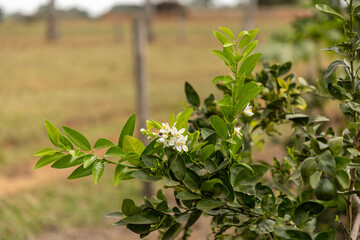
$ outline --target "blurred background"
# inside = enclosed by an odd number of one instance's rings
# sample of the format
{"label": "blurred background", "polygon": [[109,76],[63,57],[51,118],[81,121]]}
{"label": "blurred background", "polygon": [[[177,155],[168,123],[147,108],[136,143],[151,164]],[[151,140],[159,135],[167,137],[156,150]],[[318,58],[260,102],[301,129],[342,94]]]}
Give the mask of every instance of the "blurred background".
{"label": "blurred background", "polygon": [[[35,171],[33,167],[37,159],[33,154],[42,147],[51,147],[44,126],[44,119],[48,120],[58,127],[66,125],[83,133],[94,143],[99,136],[116,141],[126,119],[136,111],[136,82],[133,20],[135,16],[144,16],[147,26],[145,50],[145,74],[148,85],[149,109],[148,118],[165,121],[172,112],[176,113],[182,110],[184,97],[184,81],[190,82],[203,100],[212,92],[219,97],[221,93],[210,83],[214,77],[226,73],[223,64],[210,50],[220,48],[212,32],[220,26],[227,26],[237,33],[245,29],[258,28],[259,52],[265,53],[261,62],[280,63],[294,59],[293,72],[314,83],[332,56],[321,54],[319,50],[341,40],[341,25],[333,19],[325,19],[314,12],[313,3],[325,2],[339,6],[339,0],[312,1],[308,0],[183,0],[177,1],[105,0],[0,0],[0,185],[0,239],[137,239],[136,235],[129,233],[124,228],[111,226],[112,221],[104,217],[107,213],[119,210],[123,199],[131,197],[140,203],[143,197],[141,183],[135,181],[123,182],[115,189],[112,185],[112,171],[108,168],[99,184],[94,185],[91,178],[69,181],[65,179],[72,170],[58,170],[45,167]],[[258,157],[266,161],[283,152],[282,146],[263,147]],[[195,230],[194,239],[204,239],[209,230],[200,224]],[[331,111],[335,119],[342,114]]]}

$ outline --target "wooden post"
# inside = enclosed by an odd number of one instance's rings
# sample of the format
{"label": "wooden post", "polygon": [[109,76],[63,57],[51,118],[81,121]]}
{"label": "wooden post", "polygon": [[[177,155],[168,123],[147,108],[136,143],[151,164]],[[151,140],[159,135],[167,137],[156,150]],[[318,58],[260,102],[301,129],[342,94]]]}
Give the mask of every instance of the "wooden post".
{"label": "wooden post", "polygon": [[255,15],[258,9],[258,0],[248,0],[248,6],[246,10],[244,20],[244,29],[247,30],[251,30],[254,26],[254,21]]}
{"label": "wooden post", "polygon": [[55,42],[57,41],[59,37],[58,30],[57,19],[55,5],[55,0],[50,0],[47,11],[48,18],[47,21],[47,26],[46,37],[47,41],[51,42]]}
{"label": "wooden post", "polygon": [[147,38],[148,42],[152,42],[154,40],[155,36],[153,30],[153,21],[154,9],[150,0],[146,0],[144,4],[144,11],[146,27],[147,34]]}
{"label": "wooden post", "polygon": [[[143,16],[139,15],[134,18],[134,24],[133,28],[134,36],[134,68],[136,80],[136,99],[137,117],[138,127],[145,127],[148,116],[149,105],[148,90],[149,92],[146,64],[146,56],[147,34],[145,22]],[[145,182],[143,191],[145,196],[149,199],[152,195],[152,186],[149,182]],[[147,140],[144,135],[140,135],[139,139],[145,143]]]}

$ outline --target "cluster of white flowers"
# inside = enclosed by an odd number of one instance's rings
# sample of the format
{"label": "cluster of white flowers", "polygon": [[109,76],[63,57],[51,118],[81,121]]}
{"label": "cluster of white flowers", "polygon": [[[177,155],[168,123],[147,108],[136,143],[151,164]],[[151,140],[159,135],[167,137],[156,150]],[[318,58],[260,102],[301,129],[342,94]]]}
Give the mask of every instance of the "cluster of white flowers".
{"label": "cluster of white flowers", "polygon": [[165,147],[172,147],[178,151],[180,152],[183,151],[187,152],[188,148],[186,144],[188,138],[187,134],[185,137],[183,134],[185,131],[184,127],[183,129],[177,130],[176,126],[176,122],[170,129],[170,127],[168,123],[162,123],[162,128],[158,131],[160,132],[148,134],[147,130],[143,129],[140,130],[142,134],[147,135],[150,139],[153,138],[157,138],[157,142],[161,144]]}

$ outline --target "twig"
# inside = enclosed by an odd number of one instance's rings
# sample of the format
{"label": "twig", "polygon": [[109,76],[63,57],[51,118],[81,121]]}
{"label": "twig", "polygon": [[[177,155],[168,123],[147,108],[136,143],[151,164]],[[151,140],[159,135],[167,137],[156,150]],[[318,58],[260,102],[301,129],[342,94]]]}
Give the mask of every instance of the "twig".
{"label": "twig", "polygon": [[351,234],[350,236],[352,240],[356,240],[359,233],[360,225],[360,200],[358,196],[357,195],[353,195],[353,200],[356,205],[357,209],[357,213],[352,227]]}

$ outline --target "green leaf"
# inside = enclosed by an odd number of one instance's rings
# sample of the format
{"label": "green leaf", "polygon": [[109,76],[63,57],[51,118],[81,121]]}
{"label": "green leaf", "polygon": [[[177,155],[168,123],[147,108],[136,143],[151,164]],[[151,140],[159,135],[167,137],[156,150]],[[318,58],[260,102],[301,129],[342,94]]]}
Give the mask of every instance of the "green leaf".
{"label": "green leaf", "polygon": [[103,173],[105,168],[105,164],[102,162],[98,161],[94,163],[92,169],[93,179],[94,177],[94,182],[96,185],[99,181]]}
{"label": "green leaf", "polygon": [[246,76],[250,74],[254,69],[259,59],[261,58],[262,54],[263,53],[256,53],[246,58],[242,64],[239,70],[238,74],[243,74],[243,72]]}
{"label": "green leaf", "polygon": [[215,150],[215,146],[211,144],[210,144],[208,145],[207,145],[201,149],[199,156],[199,161],[202,162],[203,162],[213,154]]}
{"label": "green leaf", "polygon": [[121,210],[124,215],[127,216],[131,216],[139,214],[143,211],[142,210],[141,208],[136,206],[133,200],[129,199],[124,199],[123,201]]}
{"label": "green leaf", "polygon": [[[235,113],[238,114],[244,109],[247,104],[251,101],[263,90],[263,86],[256,86],[256,88],[252,88],[255,87],[253,83],[251,85],[248,83],[243,86],[244,91],[240,91],[238,95],[237,96],[237,100],[240,96],[240,100],[236,103],[235,109]],[[247,87],[252,87],[251,90],[247,90],[250,89]]]}
{"label": "green leaf", "polygon": [[104,156],[105,157],[123,157],[127,154],[126,153],[124,150],[117,146],[113,146],[109,148],[106,152]]}
{"label": "green leaf", "polygon": [[317,159],[313,157],[309,157],[302,162],[300,166],[301,174],[303,180],[305,184],[309,183],[311,175],[315,172],[318,167],[318,165],[316,160]]}
{"label": "green leaf", "polygon": [[59,152],[56,153],[52,155],[46,155],[40,158],[37,162],[34,167],[34,169],[37,169],[43,167],[56,161],[64,157],[64,154]]}
{"label": "green leaf", "polygon": [[310,184],[312,188],[312,189],[316,189],[317,186],[320,180],[322,173],[323,172],[317,171],[313,173],[310,177]]}
{"label": "green leaf", "polygon": [[336,177],[338,181],[338,182],[343,189],[348,189],[350,184],[350,180],[349,176],[347,172],[343,170],[337,170],[336,173]]}
{"label": "green leaf", "polygon": [[224,120],[223,120],[219,117],[217,115],[213,115],[209,118],[211,123],[211,124],[217,133],[220,137],[226,140],[229,137],[228,134],[227,126]]}
{"label": "green leaf", "polygon": [[176,199],[177,198],[181,200],[194,200],[201,199],[201,196],[196,194],[184,191],[179,193],[176,195]]}
{"label": "green leaf", "polygon": [[317,216],[322,213],[322,211],[326,208],[321,204],[317,202],[309,201],[301,204],[297,207],[295,211],[293,220],[297,227],[302,228],[304,227],[305,223],[309,221],[313,218]]}
{"label": "green leaf", "polygon": [[61,133],[60,132],[52,123],[47,120],[45,120],[45,125],[48,136],[50,140],[54,146],[59,147]]}
{"label": "green leaf", "polygon": [[64,133],[65,133],[70,140],[72,142],[81,149],[85,151],[89,151],[91,150],[91,146],[88,140],[80,133],[75,130],[65,126],[63,126]]}
{"label": "green leaf", "polygon": [[144,151],[145,147],[143,143],[138,139],[129,135],[125,135],[122,146],[123,146],[123,150],[127,153],[136,153],[140,155]]}
{"label": "green leaf", "polygon": [[343,66],[343,67],[346,66],[344,62],[339,60],[335,60],[337,61],[334,61],[330,64],[325,72],[324,77],[324,78],[328,78],[329,77],[335,72],[337,68]]}
{"label": "green leaf", "polygon": [[339,156],[335,158],[336,165],[336,169],[338,170],[343,169],[350,163],[350,159],[346,157],[343,156]]}
{"label": "green leaf", "polygon": [[286,214],[290,215],[291,217],[293,210],[294,212],[293,208],[294,210],[293,204],[291,200],[287,198],[284,198],[280,204],[279,203],[278,210],[278,215],[283,218],[285,215]]}
{"label": "green leaf", "polygon": [[224,61],[226,65],[230,66],[231,65],[231,61],[222,51],[216,50],[212,50],[212,52]]}
{"label": "green leaf", "polygon": [[125,136],[133,136],[133,135],[135,128],[136,120],[136,116],[134,113],[127,121],[124,126],[119,137],[118,144],[118,146],[122,148],[123,147],[123,143]]}
{"label": "green leaf", "polygon": [[196,191],[200,189],[201,185],[201,179],[196,172],[190,169],[186,169],[185,177],[184,178],[184,182],[187,187],[194,191]]}
{"label": "green leaf", "polygon": [[131,173],[131,176],[145,182],[148,182],[157,181],[161,179],[161,177],[153,176],[151,171],[148,169],[147,169],[143,168],[145,169],[140,169],[135,171]]}
{"label": "green leaf", "polygon": [[248,31],[244,31],[239,34],[239,37],[243,36],[242,37],[242,38],[239,43],[239,49],[241,49],[249,44],[256,36],[259,29],[255,29]]}
{"label": "green leaf", "polygon": [[164,185],[165,186],[176,186],[180,184],[180,182],[172,180],[172,179],[165,177],[162,178]]}
{"label": "green leaf", "polygon": [[340,153],[342,148],[343,142],[343,137],[335,137],[337,138],[330,139],[328,142],[329,147],[334,157],[338,156]]}
{"label": "green leaf", "polygon": [[317,4],[315,5],[318,10],[322,12],[333,16],[341,20],[345,23],[347,22],[345,18],[329,6],[330,5],[324,4]]}
{"label": "green leaf", "polygon": [[185,82],[185,91],[187,99],[188,102],[192,105],[196,107],[199,107],[200,105],[200,100],[199,96],[192,86],[187,82]]}
{"label": "green leaf", "polygon": [[338,85],[334,85],[331,83],[329,83],[328,86],[329,93],[336,99],[342,100],[343,98],[342,90]]}
{"label": "green leaf", "polygon": [[92,166],[89,167],[85,169],[82,164],[81,166],[80,166],[73,171],[67,179],[75,179],[84,177],[88,176],[92,174]]}
{"label": "green leaf", "polygon": [[179,180],[183,180],[185,177],[186,169],[185,164],[182,158],[176,154],[172,154],[169,159],[170,167],[171,171],[173,172],[175,177]]}
{"label": "green leaf", "polygon": [[320,155],[319,155],[316,157],[319,163],[319,166],[322,171],[328,176],[333,177],[335,177],[336,173],[336,163],[334,158],[329,150],[326,150],[325,152]]}
{"label": "green leaf", "polygon": [[309,120],[309,116],[308,116],[304,114],[286,114],[286,120],[290,120],[297,124],[303,125],[303,126],[307,124]]}
{"label": "green leaf", "polygon": [[114,186],[117,186],[125,176],[127,172],[128,169],[126,168],[122,165],[117,165],[115,169],[113,183]]}
{"label": "green leaf", "polygon": [[83,163],[83,157],[77,158],[76,160],[72,161],[72,157],[69,153],[68,155],[66,155],[52,164],[51,166],[52,168],[61,169],[68,168],[79,165]]}
{"label": "green leaf", "polygon": [[347,56],[346,55],[341,49],[341,48],[334,46],[330,47],[321,49],[323,51],[332,51],[337,53],[343,56]]}
{"label": "green leaf", "polygon": [[201,135],[204,140],[208,139],[207,138],[215,133],[215,131],[211,129],[207,128],[202,128],[201,131]]}
{"label": "green leaf", "polygon": [[280,66],[279,71],[279,76],[281,76],[287,74],[290,70],[292,66],[292,62],[288,62],[284,63],[284,64]]}
{"label": "green leaf", "polygon": [[97,140],[95,144],[93,149],[96,150],[104,148],[106,148],[114,146],[114,142],[113,144],[110,140],[107,139],[101,138]]}
{"label": "green leaf", "polygon": [[223,97],[218,103],[219,106],[231,106],[231,97],[227,94],[226,93]]}
{"label": "green leaf", "polygon": [[183,128],[185,129],[185,133],[187,133],[188,127],[188,122],[192,114],[193,110],[193,108],[187,108],[181,113],[177,115],[176,128],[179,130]]}
{"label": "green leaf", "polygon": [[83,167],[86,168],[93,164],[98,158],[98,157],[94,155],[90,155],[90,156],[84,159],[84,163]]}
{"label": "green leaf", "polygon": [[252,171],[251,171],[246,168],[242,166],[243,170],[239,172],[235,179],[234,184],[234,186],[239,185],[246,185],[253,184],[262,178],[265,173],[269,170],[269,166],[254,164],[255,165],[251,165],[251,167]]}
{"label": "green leaf", "polygon": [[247,58],[255,49],[257,47],[258,41],[258,40],[255,41],[250,43],[243,51],[241,56],[242,56],[240,61],[242,61],[242,60]]}
{"label": "green leaf", "polygon": [[237,200],[239,201],[244,205],[250,208],[255,208],[255,206],[257,199],[254,195],[251,195],[247,193],[237,192],[235,192],[236,194],[240,199]]}
{"label": "green leaf", "polygon": [[213,31],[214,36],[219,40],[222,45],[224,45],[230,43],[231,43],[227,37],[223,34],[222,33],[217,31]]}
{"label": "green leaf", "polygon": [[278,237],[282,237],[279,239],[286,240],[312,240],[311,236],[306,232],[302,231],[292,227],[286,227],[278,226],[275,231],[275,235]]}
{"label": "green leaf", "polygon": [[218,82],[223,80],[224,76],[219,76],[215,77],[212,81],[212,84],[216,84]]}
{"label": "green leaf", "polygon": [[347,148],[347,150],[351,155],[355,157],[360,156],[360,153],[357,149],[353,148]]}
{"label": "green leaf", "polygon": [[229,39],[235,40],[234,34],[233,33],[229,28],[225,27],[220,27],[218,28],[228,36],[231,38]]}
{"label": "green leaf", "polygon": [[176,222],[177,223],[175,223],[169,228],[168,229],[163,235],[161,239],[162,240],[167,240],[174,239],[178,233],[181,229],[181,224]]}
{"label": "green leaf", "polygon": [[52,155],[56,153],[57,151],[53,149],[49,148],[45,148],[43,149],[42,149],[38,151],[33,155],[35,156],[39,156]]}
{"label": "green leaf", "polygon": [[236,80],[232,77],[228,75],[224,76],[224,78],[222,80],[223,83],[225,84],[230,83],[235,81]]}
{"label": "green leaf", "polygon": [[326,232],[322,232],[317,235],[314,240],[336,240],[336,230],[334,228],[330,229],[330,230]]}
{"label": "green leaf", "polygon": [[224,204],[219,201],[214,200],[210,199],[203,199],[198,202],[196,207],[201,210],[206,211],[204,210],[209,210],[223,206]]}
{"label": "green leaf", "polygon": [[169,126],[173,126],[176,120],[175,117],[176,116],[172,113],[171,113],[169,119]]}

